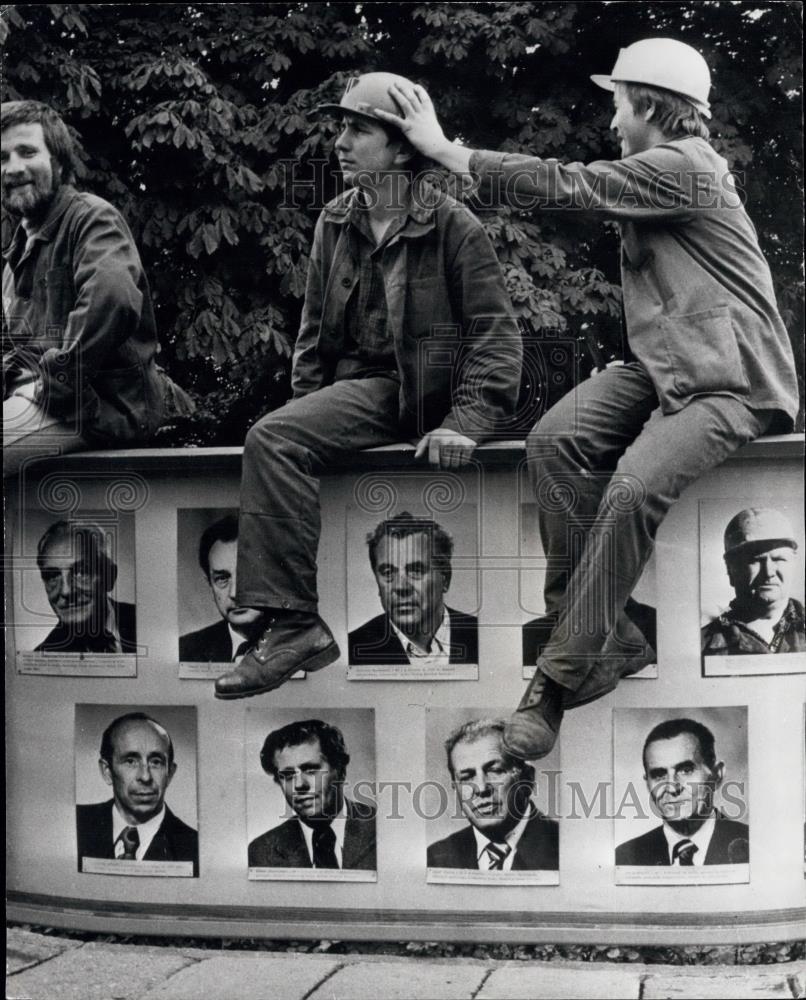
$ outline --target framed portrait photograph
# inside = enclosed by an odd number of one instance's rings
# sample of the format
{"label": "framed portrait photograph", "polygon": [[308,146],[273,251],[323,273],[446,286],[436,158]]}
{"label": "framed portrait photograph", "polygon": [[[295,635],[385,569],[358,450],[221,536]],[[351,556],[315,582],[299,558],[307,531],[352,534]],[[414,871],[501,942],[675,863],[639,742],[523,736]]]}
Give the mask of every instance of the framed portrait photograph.
{"label": "framed portrait photograph", "polygon": [[245,653],[260,627],[261,615],[256,609],[240,607],[235,600],[238,533],[238,508],[225,508],[197,507],[177,509],[177,622],[179,677],[189,679],[216,679]]}
{"label": "framed portrait photograph", "polygon": [[466,502],[454,510],[435,514],[413,499],[380,515],[354,506],[348,506],[346,560],[347,570],[348,680],[478,680],[479,579],[477,506]]}
{"label": "framed portrait photograph", "polygon": [[246,714],[245,760],[247,805],[247,859],[249,880],[372,882],[377,881],[377,826],[374,709],[326,708],[269,710],[249,707]]}
{"label": "framed portrait photograph", "polygon": [[748,775],[748,731],[746,706],[697,708],[626,708],[613,710],[615,877],[616,885],[706,885],[750,882],[750,817]]}
{"label": "framed portrait photograph", "polygon": [[[521,635],[523,679],[532,679],[537,659],[550,638],[557,622],[557,615],[548,611],[546,597],[556,586],[558,593],[564,591],[568,569],[550,566],[541,545],[537,502],[529,502],[520,504],[519,551],[523,567],[519,575],[520,606],[529,617],[522,624]],[[613,656],[634,661],[635,669],[625,676],[629,679],[652,679],[658,676],[657,653],[657,615],[656,558],[653,552],[612,634],[608,639],[606,649]],[[575,549],[572,524],[568,521],[569,552]]]}
{"label": "framed portrait photograph", "polygon": [[23,508],[14,527],[13,549],[15,570],[14,603],[14,632],[17,668],[20,673],[71,676],[136,676],[138,645],[136,596],[135,513],[106,510],[79,510],[63,516],[39,509]]}
{"label": "framed portrait photograph", "polygon": [[197,711],[195,706],[160,705],[156,706],[77,704],[75,708],[75,776],[77,859],[79,873],[86,874],[143,877],[199,877],[197,771]]}
{"label": "framed portrait photograph", "polygon": [[421,821],[427,825],[426,854],[427,882],[440,884],[507,885],[559,885],[560,743],[540,762],[530,762],[508,755],[501,742],[508,710],[488,708],[427,708],[426,713],[426,771],[428,778],[420,798]]}
{"label": "framed portrait photograph", "polygon": [[709,676],[775,675],[806,672],[806,622],[804,618],[804,546],[803,503],[791,497],[773,506],[768,499],[740,498],[700,500],[699,507],[700,543],[700,626],[703,675]]}

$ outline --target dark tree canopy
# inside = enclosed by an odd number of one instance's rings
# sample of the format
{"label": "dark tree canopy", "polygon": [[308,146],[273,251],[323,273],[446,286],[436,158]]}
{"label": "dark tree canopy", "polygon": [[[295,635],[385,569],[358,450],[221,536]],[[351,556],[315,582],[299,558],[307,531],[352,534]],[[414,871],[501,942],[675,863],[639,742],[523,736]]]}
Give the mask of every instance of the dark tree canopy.
{"label": "dark tree canopy", "polygon": [[[771,265],[782,312],[803,368],[801,4],[714,2],[502,3],[41,4],[6,7],[0,18],[3,64],[2,99],[35,98],[55,106],[80,136],[84,187],[105,196],[123,211],[135,232],[154,291],[163,348],[161,362],[200,404],[194,419],[161,432],[157,443],[240,444],[251,421],[288,398],[290,358],[299,318],[309,249],[318,208],[339,190],[331,124],[309,122],[305,112],[318,101],[338,99],[349,75],[383,69],[414,78],[430,91],[448,134],[474,146],[585,161],[619,155],[609,133],[610,103],[587,77],[611,69],[619,48],[648,35],[670,35],[695,45],[713,68],[713,144],[732,163]],[[572,213],[485,211],[481,217],[500,257],[515,309],[536,337],[581,344],[581,365],[589,366],[585,343],[608,358],[618,351],[620,311],[616,228],[581,220]]]}

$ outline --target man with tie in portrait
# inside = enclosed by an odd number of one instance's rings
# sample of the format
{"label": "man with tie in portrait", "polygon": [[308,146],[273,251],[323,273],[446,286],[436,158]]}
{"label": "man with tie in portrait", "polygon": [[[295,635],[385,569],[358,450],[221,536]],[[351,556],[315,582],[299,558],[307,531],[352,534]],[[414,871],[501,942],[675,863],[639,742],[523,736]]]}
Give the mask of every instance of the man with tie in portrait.
{"label": "man with tie in portrait", "polygon": [[344,793],[344,784],[350,759],[341,730],[318,719],[310,719],[291,723],[269,733],[264,742],[260,755],[261,767],[277,784],[294,816],[251,841],[248,850],[249,868],[276,867],[376,870],[375,807],[349,799]]}
{"label": "man with tie in portrait", "polygon": [[159,722],[142,712],[132,712],[115,719],[103,733],[100,750],[99,768],[102,779],[112,788],[113,798],[104,802],[78,805],[76,813],[79,871],[85,858],[116,859],[125,861],[192,862],[194,877],[198,875],[198,833],[171,812],[165,801],[166,792],[177,770],[173,742],[169,733]]}
{"label": "man with tie in portrait", "polygon": [[255,625],[260,622],[260,612],[240,606],[235,601],[238,518],[236,514],[229,514],[209,525],[201,535],[198,551],[198,561],[220,617],[219,621],[181,636],[179,640],[179,659],[183,662],[201,662],[224,663],[233,662],[245,653],[253,638]]}
{"label": "man with tie in portrait", "polygon": [[616,866],[666,866],[695,867],[704,865],[745,864],[749,862],[749,827],[745,824],[728,818],[714,805],[714,798],[723,781],[725,764],[717,759],[714,734],[705,725],[693,719],[681,718],[664,721],[654,727],[646,738],[643,751],[644,775],[654,812],[662,818],[662,825],[616,847]]}
{"label": "man with tie in portrait", "polygon": [[504,720],[477,719],[467,722],[452,732],[445,742],[448,766],[463,816],[468,820],[469,826],[427,847],[428,868],[456,868],[489,871],[558,870],[559,828],[557,822],[542,815],[534,805],[535,771],[531,764],[507,753],[502,746]]}

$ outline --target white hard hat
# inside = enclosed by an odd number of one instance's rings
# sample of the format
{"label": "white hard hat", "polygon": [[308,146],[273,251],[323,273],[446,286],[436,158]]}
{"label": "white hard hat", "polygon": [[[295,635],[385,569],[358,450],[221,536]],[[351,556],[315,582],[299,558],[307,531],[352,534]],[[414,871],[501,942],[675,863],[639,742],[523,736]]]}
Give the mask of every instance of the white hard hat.
{"label": "white hard hat", "polygon": [[591,75],[592,81],[607,90],[614,91],[616,82],[643,84],[659,87],[673,92],[689,100],[703,116],[710,118],[709,92],[711,85],[710,71],[703,57],[692,47],[675,39],[663,38],[651,38],[638,41],[620,51],[611,75]]}

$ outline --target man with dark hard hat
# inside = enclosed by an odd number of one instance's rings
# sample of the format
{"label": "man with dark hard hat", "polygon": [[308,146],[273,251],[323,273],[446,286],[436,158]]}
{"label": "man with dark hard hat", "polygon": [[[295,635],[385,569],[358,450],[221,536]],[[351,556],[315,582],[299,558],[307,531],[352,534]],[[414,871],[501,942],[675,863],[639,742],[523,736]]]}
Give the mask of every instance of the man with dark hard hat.
{"label": "man with dark hard hat", "polygon": [[[537,208],[580,210],[620,224],[623,303],[629,352],[626,360],[579,384],[542,417],[526,442],[529,471],[538,504],[540,534],[547,561],[544,604],[557,623],[537,660],[537,671],[503,736],[509,752],[532,760],[548,753],[556,740],[564,710],[602,696],[639,665],[622,640],[636,631],[623,609],[652,551],[656,533],[668,510],[687,486],[759,434],[791,431],[798,406],[798,388],[791,343],[777,307],[770,271],[726,162],[709,144],[710,71],[700,52],[679,40],[657,37],[637,41],[620,52],[612,73],[592,80],[613,94],[614,113],[610,126],[620,140],[621,158],[582,164],[505,153],[476,151],[451,143],[443,133],[426,92],[420,87],[391,86],[403,116],[377,109],[381,117],[400,128],[421,153],[496,190],[499,199]],[[570,483],[579,484],[572,509],[552,501]],[[584,546],[567,542],[585,532]]]}
{"label": "man with dark hard hat", "polygon": [[797,543],[790,523],[782,513],[770,508],[750,508],[740,512],[731,519],[724,533],[724,559],[729,579],[736,595],[728,609],[702,629],[702,651],[704,656],[761,653],[786,653],[806,650],[806,633],[803,605],[790,595],[798,579]]}
{"label": "man with dark hard hat", "polygon": [[[338,645],[318,613],[316,556],[320,529],[319,476],[336,462],[362,449],[414,437],[418,440],[416,456],[446,470],[467,464],[476,445],[504,428],[515,407],[520,385],[521,343],[499,263],[480,222],[469,211],[416,175],[417,155],[398,128],[381,121],[373,106],[397,109],[387,91],[394,82],[411,88],[410,80],[384,73],[372,73],[352,79],[340,103],[321,105],[313,113],[339,117],[342,126],[334,147],[346,186],[345,192],[326,205],[316,224],[292,373],[293,400],[261,419],[249,430],[244,447],[235,603],[265,616],[254,646],[234,669],[216,680],[216,697],[228,699],[254,695],[281,686],[296,670],[318,671],[340,657]],[[450,328],[451,344],[429,352],[436,328]]]}

